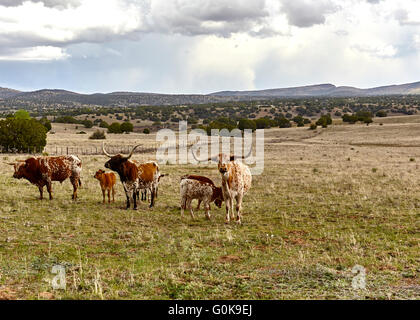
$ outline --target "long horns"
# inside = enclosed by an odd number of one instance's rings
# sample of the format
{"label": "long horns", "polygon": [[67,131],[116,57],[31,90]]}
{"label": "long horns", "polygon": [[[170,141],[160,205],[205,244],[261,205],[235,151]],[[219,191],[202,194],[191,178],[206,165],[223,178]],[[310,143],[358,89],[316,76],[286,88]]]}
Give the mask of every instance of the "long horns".
{"label": "long horns", "polygon": [[236,159],[245,159],[249,157],[251,155],[252,151],[252,147],[251,145],[249,152],[246,156],[236,157],[235,155],[231,155],[230,157],[230,161],[234,161]]}
{"label": "long horns", "polygon": [[102,148],[102,150],[104,154],[110,158],[112,158],[112,155],[108,153],[105,149],[105,145],[103,141]]}
{"label": "long horns", "polygon": [[[217,156],[210,157],[206,159],[198,159],[195,154],[194,149],[194,147],[191,151],[194,159],[198,162],[212,161],[217,162],[220,156],[221,155],[215,155]],[[245,156],[237,157],[234,155],[230,155],[230,158],[229,156],[230,161],[234,161],[236,159],[245,159],[249,157],[251,155],[252,151],[252,147],[251,147],[248,154]]]}
{"label": "long horns", "polygon": [[[139,145],[134,146],[130,153],[129,154],[126,158],[127,160],[130,159],[134,152],[136,148],[140,146],[142,144],[137,144]],[[102,145],[102,150],[104,154],[110,158],[114,157],[105,150],[105,146],[104,141]]]}

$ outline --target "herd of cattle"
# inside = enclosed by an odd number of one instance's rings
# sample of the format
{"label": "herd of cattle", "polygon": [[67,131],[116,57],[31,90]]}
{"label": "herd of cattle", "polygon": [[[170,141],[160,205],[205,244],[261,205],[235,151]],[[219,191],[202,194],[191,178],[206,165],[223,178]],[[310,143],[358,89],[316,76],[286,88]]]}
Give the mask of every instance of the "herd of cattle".
{"label": "herd of cattle", "polygon": [[[218,165],[218,170],[221,175],[222,181],[221,187],[216,187],[212,180],[206,177],[195,175],[185,175],[181,177],[180,187],[181,207],[181,216],[186,208],[194,219],[194,215],[191,203],[194,198],[198,200],[197,211],[203,201],[206,217],[210,219],[210,203],[213,202],[220,208],[224,200],[226,208],[226,222],[235,219],[233,204],[236,200],[236,222],[241,223],[241,211],[243,195],[251,188],[252,176],[250,170],[245,164],[235,159],[235,157],[222,154],[203,160],[197,159],[193,152],[194,158],[198,161],[216,161]],[[46,185],[50,201],[52,197],[52,181],[62,182],[69,178],[73,186],[72,199],[76,199],[78,188],[81,184],[82,161],[76,155],[66,155],[64,156],[53,156],[31,157],[25,160],[19,160],[13,163],[7,163],[14,167],[13,177],[19,179],[24,178],[39,188],[40,199],[43,199],[43,189]],[[137,201],[142,193],[142,200],[147,200],[148,193],[150,193],[150,207],[154,207],[160,181],[165,175],[160,173],[158,164],[153,161],[142,163],[134,160],[130,160],[135,150],[139,145],[135,146],[127,156],[109,154],[102,145],[103,152],[109,159],[104,166],[117,173],[123,186],[126,197],[126,209],[130,208],[133,202],[133,209],[137,209]],[[114,200],[116,177],[113,172],[107,173],[103,170],[98,170],[94,176],[100,183],[104,204],[106,192],[109,201]]]}

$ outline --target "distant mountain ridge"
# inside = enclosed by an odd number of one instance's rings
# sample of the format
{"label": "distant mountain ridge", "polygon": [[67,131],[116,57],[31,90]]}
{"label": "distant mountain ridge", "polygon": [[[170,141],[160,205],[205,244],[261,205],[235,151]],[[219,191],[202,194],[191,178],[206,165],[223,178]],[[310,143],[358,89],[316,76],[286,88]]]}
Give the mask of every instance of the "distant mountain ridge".
{"label": "distant mountain ridge", "polygon": [[388,95],[413,94],[420,94],[420,82],[414,82],[405,84],[384,86],[365,89],[347,86],[336,86],[332,84],[324,84],[314,85],[295,87],[272,89],[245,91],[223,91],[212,93],[209,95],[220,96],[248,96],[271,97],[292,97],[315,96],[329,96],[333,97],[352,96],[365,96]]}
{"label": "distant mountain ridge", "polygon": [[296,87],[243,91],[223,91],[207,94],[166,94],[139,92],[120,92],[104,93],[82,94],[60,89],[45,89],[28,92],[21,91],[8,88],[0,88],[0,103],[11,105],[15,104],[48,103],[67,105],[74,104],[88,104],[108,106],[111,105],[128,105],[132,104],[149,105],[169,105],[192,104],[213,103],[231,101],[262,100],[275,98],[312,97],[356,97],[386,95],[397,95],[420,94],[420,81],[418,82],[397,85],[393,85],[364,89],[347,86],[336,86],[332,84],[322,84]]}

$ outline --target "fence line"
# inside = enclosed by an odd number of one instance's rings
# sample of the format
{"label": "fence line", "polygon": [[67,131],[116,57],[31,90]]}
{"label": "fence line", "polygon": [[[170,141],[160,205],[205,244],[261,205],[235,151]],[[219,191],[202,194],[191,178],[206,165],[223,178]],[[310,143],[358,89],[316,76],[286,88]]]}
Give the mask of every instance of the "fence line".
{"label": "fence line", "polygon": [[[79,155],[103,155],[102,146],[88,146],[84,147],[76,146],[47,146],[41,151],[36,148],[30,147],[25,150],[16,150],[4,148],[0,148],[0,153],[17,154],[32,154],[37,155],[42,154],[55,155],[68,155],[72,154]],[[128,154],[132,149],[135,145],[106,145],[106,151],[111,154]],[[156,153],[158,149],[162,144],[160,143],[155,143],[144,146],[140,146],[135,149],[134,154],[151,153]],[[176,144],[168,147],[171,149],[182,147],[186,147],[184,145]],[[185,145],[188,148],[192,147],[194,144]]]}

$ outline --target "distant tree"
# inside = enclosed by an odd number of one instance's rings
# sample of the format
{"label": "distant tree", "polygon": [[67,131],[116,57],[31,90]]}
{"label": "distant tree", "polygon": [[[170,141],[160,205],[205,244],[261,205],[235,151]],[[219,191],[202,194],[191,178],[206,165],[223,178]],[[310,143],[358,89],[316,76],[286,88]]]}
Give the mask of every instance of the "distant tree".
{"label": "distant tree", "polygon": [[283,117],[282,118],[278,118],[277,121],[279,128],[290,128],[292,125],[288,119]]}
{"label": "distant tree", "polygon": [[120,125],[120,129],[121,131],[126,133],[131,132],[133,132],[133,124],[129,122],[125,122]]}
{"label": "distant tree", "polygon": [[83,124],[85,128],[92,128],[93,126],[93,122],[89,120],[84,120],[80,122],[82,123],[80,124]]}
{"label": "distant tree", "polygon": [[115,134],[122,133],[121,128],[121,127],[120,123],[116,122],[112,123],[108,128],[108,133],[113,133]]}
{"label": "distant tree", "polygon": [[104,128],[108,128],[109,126],[109,125],[106,121],[102,120],[101,119],[99,126],[99,127]]}
{"label": "distant tree", "polygon": [[383,110],[379,110],[376,114],[377,117],[387,117],[387,112]]}
{"label": "distant tree", "polygon": [[255,131],[257,127],[255,121],[247,119],[240,119],[238,123],[238,128],[243,131],[245,129],[252,129],[250,130]]}

